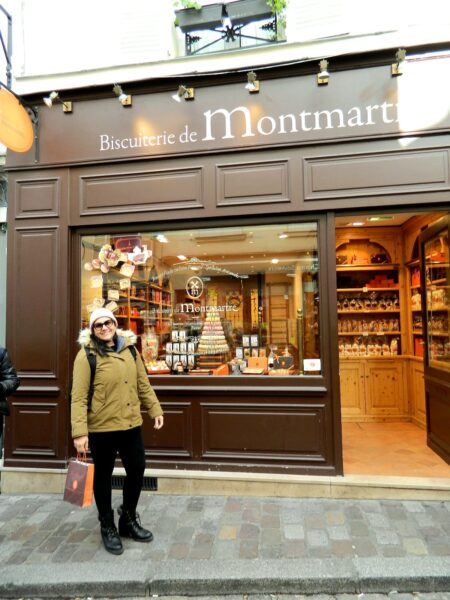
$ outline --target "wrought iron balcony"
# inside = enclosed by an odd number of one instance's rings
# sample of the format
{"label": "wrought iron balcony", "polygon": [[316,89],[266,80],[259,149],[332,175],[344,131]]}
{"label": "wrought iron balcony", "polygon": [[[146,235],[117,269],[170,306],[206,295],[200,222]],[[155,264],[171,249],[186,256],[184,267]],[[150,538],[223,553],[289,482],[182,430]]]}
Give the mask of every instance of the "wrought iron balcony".
{"label": "wrought iron balcony", "polygon": [[[254,45],[261,43],[269,44],[277,41],[277,15],[273,13],[265,0],[237,0],[233,2],[211,4],[198,9],[193,8],[183,9],[175,11],[177,25],[185,36],[186,55],[196,54],[209,49],[215,50],[221,41],[226,43],[235,42],[241,47],[245,39],[255,43],[245,45]],[[249,24],[261,22],[260,30],[267,35],[252,35],[244,30]],[[196,33],[203,31],[214,32],[212,37],[209,42]],[[202,40],[206,42],[201,44]]]}

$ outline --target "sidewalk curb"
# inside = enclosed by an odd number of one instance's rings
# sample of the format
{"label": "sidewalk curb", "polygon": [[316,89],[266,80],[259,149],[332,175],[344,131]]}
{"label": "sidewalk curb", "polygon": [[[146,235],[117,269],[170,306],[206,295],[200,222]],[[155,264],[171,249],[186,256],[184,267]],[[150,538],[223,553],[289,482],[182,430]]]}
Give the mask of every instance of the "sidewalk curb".
{"label": "sidewalk curb", "polygon": [[159,565],[135,562],[115,564],[113,560],[103,563],[72,563],[69,570],[65,565],[26,565],[26,576],[22,565],[0,567],[0,598],[51,598],[77,596],[142,597],[150,595],[217,595],[247,593],[323,594],[354,593],[423,592],[441,592],[450,590],[450,557],[379,558],[337,559],[316,559],[230,560],[217,563],[210,560],[168,560]]}

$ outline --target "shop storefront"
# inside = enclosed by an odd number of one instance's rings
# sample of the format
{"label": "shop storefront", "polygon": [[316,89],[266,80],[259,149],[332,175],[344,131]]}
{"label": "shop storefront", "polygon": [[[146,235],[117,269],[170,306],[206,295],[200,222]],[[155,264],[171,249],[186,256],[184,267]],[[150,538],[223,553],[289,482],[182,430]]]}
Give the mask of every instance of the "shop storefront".
{"label": "shop storefront", "polygon": [[[141,82],[132,86],[132,106],[122,107],[109,92],[74,91],[72,113],[39,107],[39,139],[29,153],[8,156],[10,219],[9,225],[7,342],[21,376],[22,386],[12,401],[12,416],[6,428],[5,467],[64,468],[70,455],[68,389],[78,333],[93,308],[104,305],[114,311],[120,327],[134,331],[150,377],[166,412],[166,427],[156,434],[148,422],[144,431],[149,463],[165,468],[333,475],[343,473],[339,365],[343,320],[336,308],[348,281],[336,285],[336,245],[347,258],[346,239],[336,238],[335,215],[344,210],[390,209],[442,211],[450,204],[450,114],[436,74],[450,63],[447,57],[411,62],[404,76],[393,78],[387,58],[373,56],[371,64],[358,68],[342,64],[326,86],[317,87],[314,73],[293,74],[291,68],[267,70],[258,94],[248,94],[238,74],[201,80],[193,101],[173,103],[167,82]],[[401,355],[401,325],[390,318],[389,353]],[[394,311],[400,300],[396,293],[377,297]],[[382,249],[370,252],[384,262]],[[358,301],[350,291],[346,302]]]}

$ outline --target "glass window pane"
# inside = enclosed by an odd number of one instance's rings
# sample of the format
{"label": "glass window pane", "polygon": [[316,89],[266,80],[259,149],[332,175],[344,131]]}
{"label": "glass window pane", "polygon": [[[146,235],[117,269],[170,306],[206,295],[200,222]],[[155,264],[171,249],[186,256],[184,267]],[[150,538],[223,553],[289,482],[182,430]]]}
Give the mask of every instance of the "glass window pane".
{"label": "glass window pane", "polygon": [[113,235],[90,235],[82,237],[82,317],[85,327],[91,311],[98,306],[105,306],[113,311],[121,328],[133,330],[149,373],[234,376],[257,375],[283,376],[292,375],[317,375],[322,371],[320,358],[317,224],[313,223],[235,227]]}
{"label": "glass window pane", "polygon": [[426,290],[426,327],[428,347],[428,364],[433,367],[445,370],[450,370],[450,352],[448,311],[450,295],[449,296],[450,284],[448,231],[444,230],[438,235],[426,242],[424,247],[425,255]]}

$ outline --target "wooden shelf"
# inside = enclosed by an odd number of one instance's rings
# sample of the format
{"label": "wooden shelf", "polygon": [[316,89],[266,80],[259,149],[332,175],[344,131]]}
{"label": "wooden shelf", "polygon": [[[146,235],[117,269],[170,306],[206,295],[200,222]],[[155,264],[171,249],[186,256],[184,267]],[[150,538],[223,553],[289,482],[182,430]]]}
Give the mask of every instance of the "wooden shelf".
{"label": "wooden shelf", "polygon": [[363,286],[365,287],[357,288],[337,288],[337,292],[345,293],[346,292],[359,292],[366,293],[376,291],[384,292],[389,291],[399,291],[399,287],[377,287]]}
{"label": "wooden shelf", "polygon": [[369,332],[364,332],[360,331],[358,332],[338,332],[338,336],[340,337],[351,336],[362,336],[364,337],[377,336],[390,335],[388,336],[397,335],[401,335],[402,333],[401,331],[397,331]]}
{"label": "wooden shelf", "polygon": [[385,263],[381,264],[370,264],[358,265],[354,264],[350,265],[337,265],[336,270],[340,272],[343,271],[369,271],[392,270],[397,270],[400,265],[389,263]]}
{"label": "wooden shelf", "polygon": [[426,284],[427,289],[428,288],[431,286],[438,286],[440,290],[441,289],[446,289],[450,288],[450,285],[440,285],[442,284],[446,284],[448,280],[447,278],[440,278],[442,279],[433,280],[429,283]]}
{"label": "wooden shelf", "polygon": [[375,309],[371,310],[367,309],[361,309],[347,310],[343,309],[345,310],[338,310],[337,313],[340,314],[373,314],[396,313],[400,313],[400,309]]}

